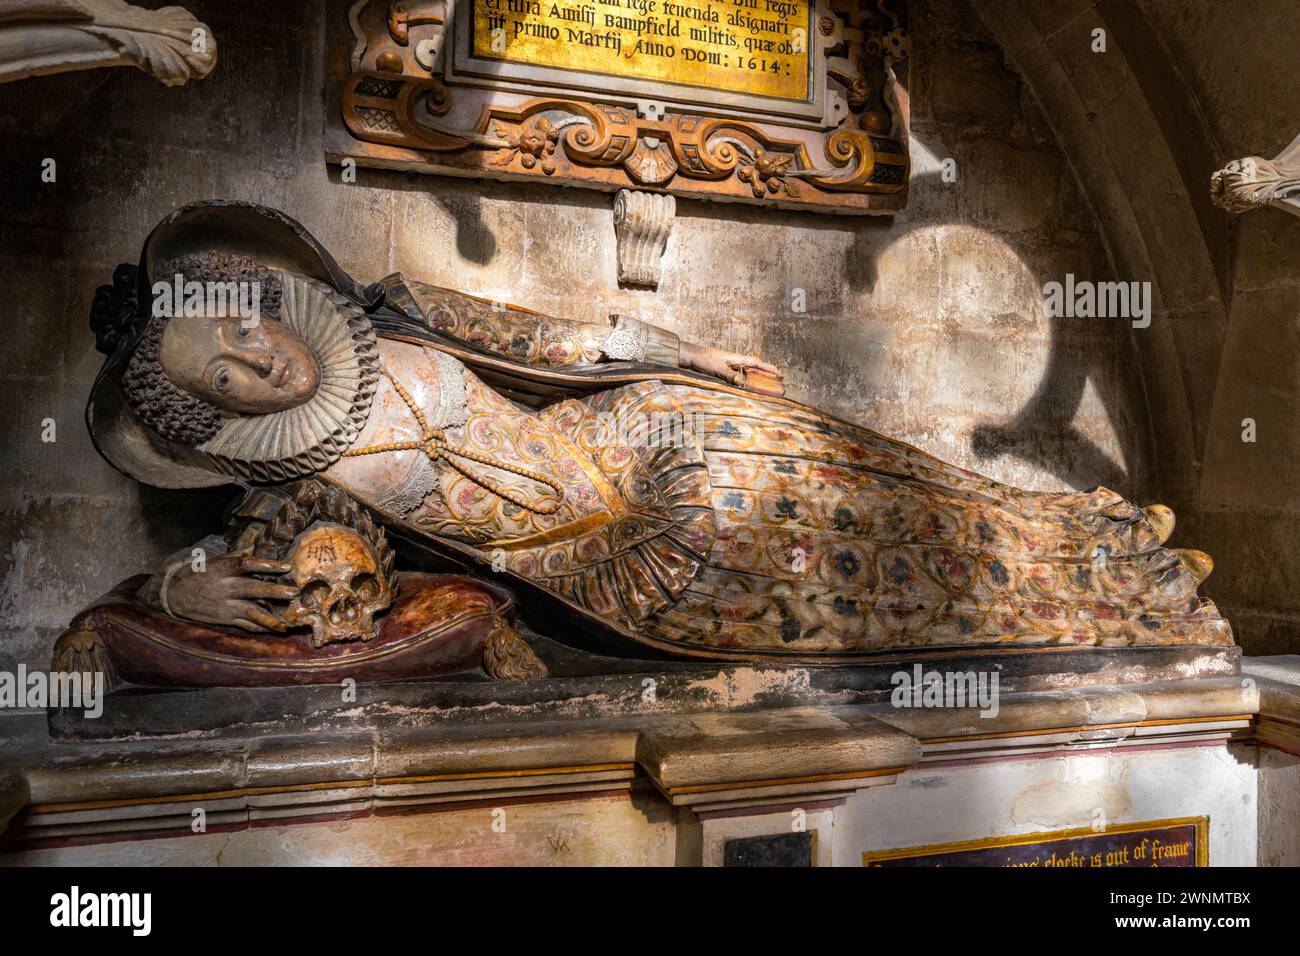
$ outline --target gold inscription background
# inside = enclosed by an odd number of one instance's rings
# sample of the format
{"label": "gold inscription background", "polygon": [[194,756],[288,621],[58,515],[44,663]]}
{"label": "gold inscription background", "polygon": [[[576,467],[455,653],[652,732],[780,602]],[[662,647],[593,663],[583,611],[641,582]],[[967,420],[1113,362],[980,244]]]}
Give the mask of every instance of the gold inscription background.
{"label": "gold inscription background", "polygon": [[706,89],[804,101],[809,97],[809,47],[811,40],[811,0],[473,0],[473,54],[478,57],[637,79],[678,83]]}

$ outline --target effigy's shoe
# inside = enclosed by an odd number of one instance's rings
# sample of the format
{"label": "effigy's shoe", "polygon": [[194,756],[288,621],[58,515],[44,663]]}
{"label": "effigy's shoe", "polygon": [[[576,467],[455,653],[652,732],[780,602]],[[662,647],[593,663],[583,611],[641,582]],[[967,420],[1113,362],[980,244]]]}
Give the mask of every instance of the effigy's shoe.
{"label": "effigy's shoe", "polygon": [[1214,569],[1214,562],[1210,555],[1203,551],[1191,549],[1174,549],[1184,566],[1193,576],[1199,585],[1207,578]]}
{"label": "effigy's shoe", "polygon": [[1176,521],[1174,512],[1167,506],[1160,504],[1153,504],[1142,509],[1147,521],[1158,537],[1158,542],[1162,545],[1169,540],[1175,527]]}

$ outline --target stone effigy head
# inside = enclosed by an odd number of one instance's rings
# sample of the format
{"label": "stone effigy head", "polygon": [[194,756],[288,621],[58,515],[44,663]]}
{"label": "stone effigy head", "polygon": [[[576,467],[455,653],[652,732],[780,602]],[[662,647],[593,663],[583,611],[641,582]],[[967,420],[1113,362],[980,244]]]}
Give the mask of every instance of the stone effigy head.
{"label": "stone effigy head", "polygon": [[283,284],[282,275],[259,265],[248,256],[219,252],[187,254],[158,264],[151,293],[151,320],[127,359],[122,382],[129,402],[142,421],[166,439],[192,446],[206,442],[220,430],[226,419],[243,414],[267,414],[288,410],[309,401],[319,387],[321,366],[309,343],[279,317]]}
{"label": "stone effigy head", "polygon": [[140,480],[163,487],[202,487],[236,480],[283,481],[305,476],[330,465],[356,436],[366,417],[378,380],[377,342],[365,310],[365,295],[300,225],[277,211],[244,203],[200,203],[178,210],[157,227],[146,242],[139,267],[119,266],[112,285],[97,290],[91,321],[99,349],[109,356],[92,392],[86,416],[99,451],[119,469]]}
{"label": "stone effigy head", "polygon": [[320,383],[320,364],[305,339],[277,319],[262,321],[259,315],[245,316],[238,313],[175,317],[163,323],[150,359],[177,392],[206,402],[225,413],[264,414],[287,410],[310,400]]}

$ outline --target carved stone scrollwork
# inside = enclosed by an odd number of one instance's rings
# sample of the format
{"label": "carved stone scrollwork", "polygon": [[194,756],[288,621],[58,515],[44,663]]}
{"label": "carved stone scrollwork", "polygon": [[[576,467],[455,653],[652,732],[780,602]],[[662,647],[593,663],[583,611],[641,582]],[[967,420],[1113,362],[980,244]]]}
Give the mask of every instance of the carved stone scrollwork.
{"label": "carved stone scrollwork", "polygon": [[1213,174],[1211,181],[1211,197],[1216,204],[1235,214],[1267,205],[1300,216],[1300,137],[1298,137],[1272,161],[1255,155],[1232,161]]}
{"label": "carved stone scrollwork", "polygon": [[614,206],[614,224],[617,238],[618,276],[619,283],[657,288],[660,280],[662,256],[671,231],[675,212],[675,198],[670,195],[623,189],[616,195]]}
{"label": "carved stone scrollwork", "polygon": [[154,11],[133,6],[121,0],[0,0],[0,83],[35,76],[101,67],[134,66],[169,86],[183,85],[193,78],[204,78],[216,64],[216,43],[210,29],[181,7],[168,6]]}

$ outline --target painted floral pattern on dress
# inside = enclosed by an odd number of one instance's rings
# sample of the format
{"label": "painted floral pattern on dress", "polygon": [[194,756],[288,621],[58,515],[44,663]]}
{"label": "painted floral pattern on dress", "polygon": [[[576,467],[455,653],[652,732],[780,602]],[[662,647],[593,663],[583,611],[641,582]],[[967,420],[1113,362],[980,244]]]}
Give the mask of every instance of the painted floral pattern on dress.
{"label": "painted floral pattern on dress", "polygon": [[453,336],[471,345],[534,365],[556,367],[573,367],[595,364],[602,359],[601,344],[610,332],[608,325],[577,322],[554,318],[504,303],[496,303],[477,297],[411,280],[405,280],[406,286],[429,327]]}
{"label": "painted floral pattern on dress", "polygon": [[760,651],[845,653],[886,649],[1004,642],[1086,644],[1231,643],[1231,632],[1211,602],[1198,597],[1195,580],[1172,551],[1160,547],[1141,510],[1106,489],[1060,495],[1020,491],[945,463],[909,446],[794,406],[674,384],[668,389],[700,427],[717,522],[716,540],[706,567],[672,607],[646,624],[646,633],[673,643]]}
{"label": "painted floral pattern on dress", "polygon": [[[448,438],[480,453],[541,472],[564,485],[564,506],[548,516],[509,503],[441,466],[442,488],[410,517],[420,529],[506,552],[507,567],[600,616],[661,645],[814,659],[876,651],[980,644],[1073,645],[1232,644],[1231,630],[1174,552],[1163,548],[1141,509],[1105,488],[1059,494],[1022,491],[951,465],[907,445],[792,403],[695,386],[648,381],[553,404],[536,413],[516,405],[467,372],[470,419]],[[651,428],[632,435],[609,423],[666,419],[681,423],[670,442]],[[524,494],[545,495],[548,489],[502,471],[491,477]]]}

